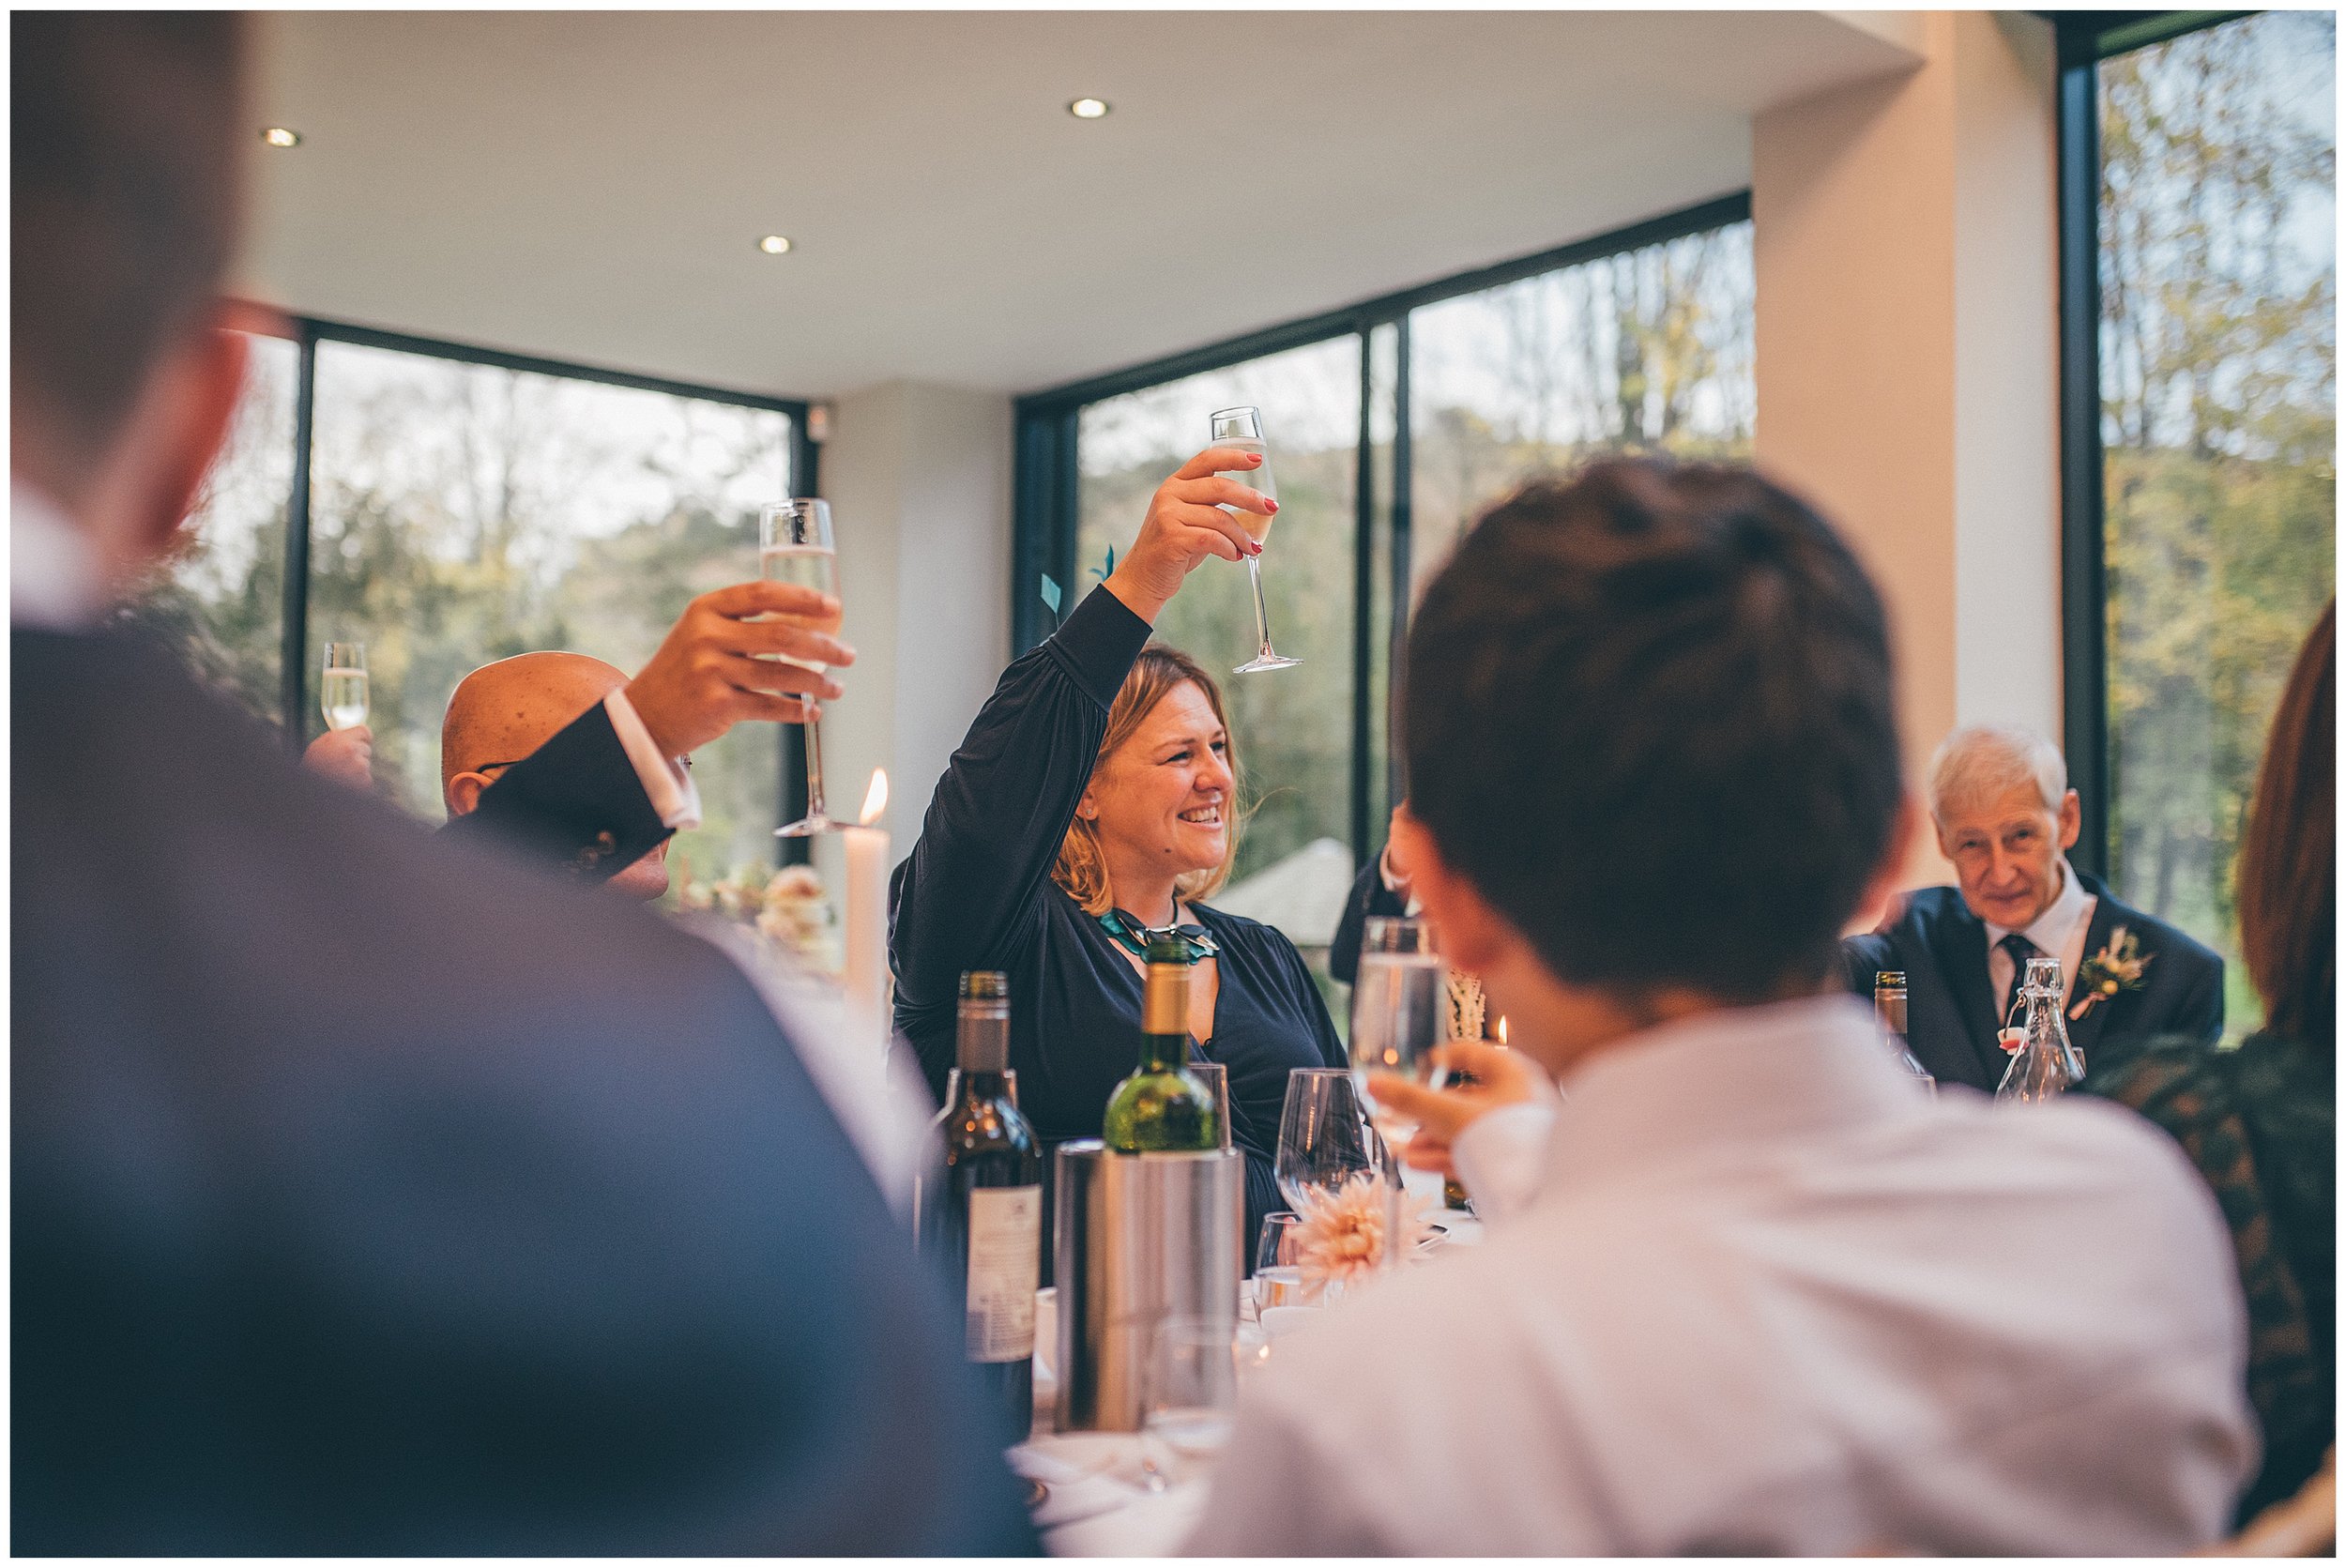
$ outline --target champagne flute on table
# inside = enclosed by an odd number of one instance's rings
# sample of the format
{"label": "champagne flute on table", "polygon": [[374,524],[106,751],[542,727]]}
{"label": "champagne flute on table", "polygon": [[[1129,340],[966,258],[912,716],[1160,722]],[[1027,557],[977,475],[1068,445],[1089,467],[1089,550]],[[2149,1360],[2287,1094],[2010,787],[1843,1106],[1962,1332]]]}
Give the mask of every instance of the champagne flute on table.
{"label": "champagne flute on table", "polygon": [[320,692],[321,707],[328,730],[340,732],[367,724],[371,711],[369,677],[363,642],[326,642]]}
{"label": "champagne flute on table", "polygon": [[[1226,472],[1218,476],[1251,487],[1275,502],[1276,493],[1257,407],[1239,406],[1215,412],[1210,416],[1211,446],[1264,455],[1263,464],[1250,472]],[[1298,665],[1301,660],[1277,654],[1272,647],[1260,578],[1260,556],[1247,559],[1259,645],[1257,658],[1236,668],[1235,673],[1251,673]],[[1241,511],[1226,507],[1259,545],[1266,540],[1272,520],[1271,514]]]}
{"label": "champagne flute on table", "polygon": [[[836,561],[828,502],[814,498],[796,498],[765,506],[760,514],[760,568],[763,580],[793,584],[836,597]],[[775,830],[776,836],[807,837],[843,828],[827,816],[819,728],[819,709],[811,698],[805,700],[807,718],[803,725],[807,784],[806,815]],[[761,656],[821,672],[829,667],[820,662],[777,655]]]}

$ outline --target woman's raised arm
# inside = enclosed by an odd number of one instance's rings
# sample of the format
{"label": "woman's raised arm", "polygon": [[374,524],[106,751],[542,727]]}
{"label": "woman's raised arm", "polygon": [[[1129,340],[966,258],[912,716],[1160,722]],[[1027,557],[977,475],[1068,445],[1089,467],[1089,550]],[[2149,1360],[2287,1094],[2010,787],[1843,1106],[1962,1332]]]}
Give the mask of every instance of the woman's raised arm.
{"label": "woman's raised arm", "polygon": [[1041,910],[1037,901],[1095,763],[1112,704],[1157,615],[1192,569],[1211,555],[1235,560],[1258,547],[1217,501],[1261,511],[1274,504],[1244,485],[1212,477],[1217,469],[1244,470],[1259,461],[1257,455],[1219,448],[1199,453],[1158,489],[1133,548],[1104,587],[1085,599],[1053,637],[1010,665],[937,784],[912,855],[895,875],[891,945],[901,1008],[914,1012],[951,1005],[964,969],[1005,967],[1016,943],[1029,938]]}

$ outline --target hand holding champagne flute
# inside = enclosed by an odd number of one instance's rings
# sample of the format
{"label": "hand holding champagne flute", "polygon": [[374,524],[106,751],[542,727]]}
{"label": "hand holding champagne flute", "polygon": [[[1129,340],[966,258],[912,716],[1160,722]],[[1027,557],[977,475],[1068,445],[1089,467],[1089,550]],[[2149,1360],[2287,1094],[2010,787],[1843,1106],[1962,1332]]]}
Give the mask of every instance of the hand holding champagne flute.
{"label": "hand holding champagne flute", "polygon": [[775,582],[754,581],[732,585],[693,600],[657,651],[624,690],[662,754],[680,757],[717,738],[743,719],[802,723],[815,702],[844,694],[826,671],[854,663],[856,652],[837,636],[842,613],[836,599],[815,589]]}
{"label": "hand holding champagne flute", "polygon": [[1105,587],[1136,615],[1151,624],[1195,568],[1211,556],[1236,562],[1260,554],[1261,548],[1236,513],[1276,514],[1277,501],[1229,476],[1249,473],[1262,464],[1261,455],[1221,445],[1197,453],[1156,490],[1135,540],[1105,582]]}

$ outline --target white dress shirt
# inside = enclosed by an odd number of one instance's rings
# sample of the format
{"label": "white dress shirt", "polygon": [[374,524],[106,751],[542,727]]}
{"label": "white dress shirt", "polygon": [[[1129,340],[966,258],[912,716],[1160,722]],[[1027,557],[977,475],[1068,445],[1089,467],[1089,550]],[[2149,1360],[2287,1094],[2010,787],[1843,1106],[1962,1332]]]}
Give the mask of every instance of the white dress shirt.
{"label": "white dress shirt", "polygon": [[[84,535],[43,492],[12,475],[9,525],[11,562],[11,624],[62,632],[86,630],[101,620],[110,605],[96,553]],[[661,755],[641,719],[620,689],[611,693],[603,703],[613,727],[663,825],[675,830],[696,828],[701,822],[700,799],[689,771],[677,760]]]}
{"label": "white dress shirt", "polygon": [[2172,1141],[2115,1105],[2083,1098],[2013,1108],[1953,1089],[1928,1099],[1889,1061],[1862,1003],[1836,997],[1709,1014],[1661,1027],[1605,1051],[1569,1077],[1535,1199],[1485,1239],[1391,1277],[1278,1345],[1271,1364],[1242,1390],[1237,1429],[1189,1551],[1201,1555],[1850,1553],[2177,1553],[2217,1537],[2258,1450],[2243,1384],[2245,1317],[2228,1234],[2208,1192]]}
{"label": "white dress shirt", "polygon": [[[2063,890],[2035,921],[2020,931],[2042,953],[2061,960],[2064,999],[2081,964],[2085,943],[2097,899],[2086,890],[2064,855],[2057,864],[2063,878]],[[2011,955],[1999,945],[2014,929],[1985,922],[1988,935],[1989,978],[1999,1021],[2006,1017],[2018,975]]]}

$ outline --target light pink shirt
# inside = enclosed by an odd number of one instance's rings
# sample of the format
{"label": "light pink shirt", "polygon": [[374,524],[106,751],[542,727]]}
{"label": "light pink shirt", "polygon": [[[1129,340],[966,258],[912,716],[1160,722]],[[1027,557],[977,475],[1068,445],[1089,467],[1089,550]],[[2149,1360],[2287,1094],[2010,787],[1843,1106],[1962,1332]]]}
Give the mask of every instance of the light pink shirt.
{"label": "light pink shirt", "polygon": [[2119,1107],[2090,1099],[2005,1108],[1967,1091],[1923,1097],[1883,1054],[1863,1004],[1836,997],[1706,1015],[1656,1028],[1599,1055],[1568,1079],[1530,1204],[1490,1226],[1486,1241],[1407,1271],[1278,1345],[1272,1365],[1243,1391],[1238,1429],[1188,1550],[1202,1555],[1844,1553],[2170,1554],[2216,1539],[2257,1455],[2243,1388],[2245,1319],[2228,1237],[2212,1198],[2174,1144]]}

